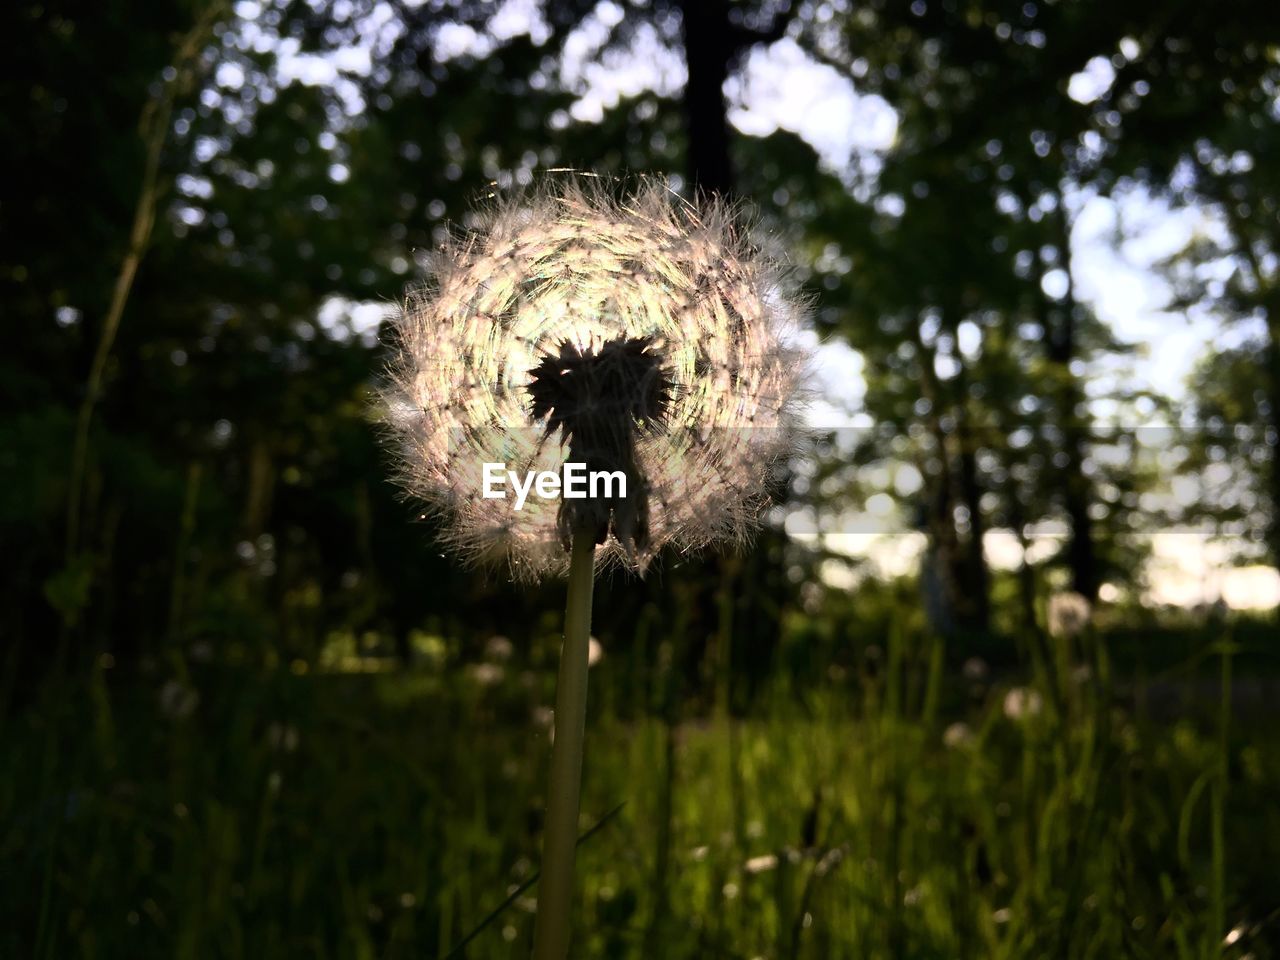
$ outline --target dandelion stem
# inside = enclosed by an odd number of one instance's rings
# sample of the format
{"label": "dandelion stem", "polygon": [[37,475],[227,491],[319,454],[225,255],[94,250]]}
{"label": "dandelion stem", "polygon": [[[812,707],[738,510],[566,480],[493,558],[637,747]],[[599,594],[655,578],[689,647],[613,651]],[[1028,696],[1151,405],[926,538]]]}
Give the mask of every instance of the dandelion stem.
{"label": "dandelion stem", "polygon": [[570,938],[575,850],[578,834],[579,805],[587,696],[589,643],[594,575],[594,532],[581,526],[573,533],[564,634],[557,684],[553,746],[533,952],[533,960],[563,960],[567,957]]}

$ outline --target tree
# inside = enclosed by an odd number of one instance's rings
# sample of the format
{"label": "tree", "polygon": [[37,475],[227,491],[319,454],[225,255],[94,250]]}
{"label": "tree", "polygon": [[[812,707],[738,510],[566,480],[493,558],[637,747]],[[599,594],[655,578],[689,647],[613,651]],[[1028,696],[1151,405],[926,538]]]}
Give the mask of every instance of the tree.
{"label": "tree", "polygon": [[1000,3],[972,5],[945,3],[873,4],[826,27],[808,26],[802,36],[811,54],[845,73],[861,91],[881,94],[899,113],[897,142],[871,165],[871,176],[852,169],[856,199],[817,211],[806,224],[810,248],[840,269],[823,271],[825,318],[869,358],[868,405],[878,422],[896,427],[889,442],[873,438],[859,457],[908,457],[917,462],[927,483],[920,514],[959,620],[980,627],[986,620],[983,532],[991,522],[1023,532],[1031,523],[1061,517],[1070,532],[1064,558],[1073,589],[1092,597],[1105,577],[1124,568],[1119,552],[1094,518],[1123,510],[1124,503],[1099,500],[1100,465],[1090,452],[1100,439],[1082,384],[1091,360],[1124,349],[1076,295],[1071,260],[1072,212],[1093,191],[1109,188],[1115,177],[1098,148],[1096,108],[1070,98],[1071,79],[1093,57],[1117,48],[1133,21],[1098,7]]}
{"label": "tree", "polygon": [[[1196,427],[1194,466],[1229,460],[1243,473],[1245,492],[1257,499],[1254,508],[1226,512],[1248,517],[1259,541],[1267,544],[1273,562],[1280,562],[1280,472],[1274,467],[1280,434],[1280,281],[1277,271],[1277,208],[1280,186],[1275,166],[1264,161],[1280,144],[1274,103],[1280,79],[1275,53],[1280,40],[1280,25],[1264,6],[1237,2],[1211,9],[1183,3],[1131,26],[1129,53],[1115,70],[1114,79],[1095,104],[1095,118],[1104,121],[1110,167],[1159,198],[1178,206],[1199,208],[1216,229],[1197,231],[1186,250],[1168,264],[1175,307],[1204,309],[1223,318],[1224,332],[1241,344],[1222,350],[1199,368],[1193,378],[1191,411]],[[1215,265],[1229,268],[1224,278]]]}

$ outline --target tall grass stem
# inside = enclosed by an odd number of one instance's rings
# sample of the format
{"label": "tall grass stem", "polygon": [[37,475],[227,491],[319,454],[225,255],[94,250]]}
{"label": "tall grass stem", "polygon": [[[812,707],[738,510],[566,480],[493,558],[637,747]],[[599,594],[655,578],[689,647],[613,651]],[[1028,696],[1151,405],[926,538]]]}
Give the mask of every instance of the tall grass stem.
{"label": "tall grass stem", "polygon": [[568,955],[571,929],[575,848],[577,842],[582,763],[585,732],[595,547],[591,532],[580,529],[574,533],[571,551],[564,635],[559,665],[554,722],[554,739],[534,937],[533,960],[564,960]]}
{"label": "tall grass stem", "polygon": [[1220,676],[1220,694],[1216,772],[1211,795],[1211,852],[1212,874],[1210,898],[1210,926],[1205,956],[1216,956],[1221,954],[1222,939],[1226,933],[1226,807],[1229,779],[1229,737],[1233,691],[1232,672],[1232,657],[1234,650],[1230,633],[1221,645]]}

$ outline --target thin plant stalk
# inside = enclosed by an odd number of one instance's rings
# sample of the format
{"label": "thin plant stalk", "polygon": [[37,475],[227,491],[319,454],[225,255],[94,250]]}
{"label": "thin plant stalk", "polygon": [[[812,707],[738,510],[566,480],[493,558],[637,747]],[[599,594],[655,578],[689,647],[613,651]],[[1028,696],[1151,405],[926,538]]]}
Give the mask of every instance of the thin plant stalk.
{"label": "thin plant stalk", "polygon": [[1220,696],[1216,771],[1211,796],[1211,857],[1210,928],[1206,946],[1206,957],[1220,953],[1222,940],[1226,932],[1226,885],[1225,812],[1229,780],[1229,735],[1232,699],[1232,659],[1233,649],[1229,635],[1221,645]]}
{"label": "thin plant stalk", "polygon": [[569,572],[564,637],[559,666],[554,721],[554,736],[534,939],[533,960],[565,960],[570,942],[575,850],[577,844],[581,778],[586,715],[590,632],[594,575],[595,546],[593,534],[580,528],[573,534]]}
{"label": "thin plant stalk", "polygon": [[144,108],[139,126],[144,134],[145,154],[141,191],[136,205],[126,253],[114,282],[108,310],[103,322],[78,414],[74,437],[66,519],[66,559],[70,563],[79,547],[81,512],[91,422],[95,408],[103,393],[107,367],[136,275],[149,245],[160,195],[160,163],[170,127],[169,122],[176,96],[192,83],[199,65],[199,55],[209,34],[226,10],[225,0],[217,0],[209,5],[196,24],[181,42],[174,60],[176,74]]}

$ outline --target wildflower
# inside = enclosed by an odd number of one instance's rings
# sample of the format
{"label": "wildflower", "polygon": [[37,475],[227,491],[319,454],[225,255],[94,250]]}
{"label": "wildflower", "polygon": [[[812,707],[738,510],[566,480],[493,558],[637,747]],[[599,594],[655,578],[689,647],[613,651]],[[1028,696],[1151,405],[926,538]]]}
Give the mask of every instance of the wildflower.
{"label": "wildflower", "polygon": [[[656,552],[669,545],[685,551],[746,538],[765,505],[774,465],[787,454],[803,358],[786,340],[803,309],[780,285],[778,267],[734,224],[728,208],[714,201],[701,213],[652,180],[622,195],[579,177],[497,204],[475,231],[444,244],[434,260],[429,285],[410,295],[395,328],[398,349],[383,396],[388,427],[399,444],[402,487],[441,517],[444,540],[468,560],[505,562],[518,579],[567,572],[566,616],[552,732],[553,744],[534,941],[536,960],[563,960],[568,954],[589,668],[604,652],[589,636],[596,561],[643,573]],[[502,667],[490,662],[472,670],[480,684],[501,678]],[[588,494],[573,490],[579,469],[592,480]],[[514,501],[504,495],[508,481],[519,491]]]}
{"label": "wildflower", "polygon": [[507,637],[499,635],[493,635],[485,643],[484,656],[487,661],[498,664],[505,663],[510,660],[514,652],[514,645]]}
{"label": "wildflower", "polygon": [[505,672],[502,666],[494,663],[483,662],[472,665],[469,672],[476,684],[482,687],[493,687],[501,683],[504,678]]}
{"label": "wildflower", "polygon": [[1042,707],[1042,698],[1038,691],[1024,687],[1015,687],[1006,692],[1003,702],[1003,711],[1008,718],[1015,721],[1032,718],[1040,714]]}
{"label": "wildflower", "polygon": [[[443,538],[467,559],[506,562],[519,578],[532,579],[564,570],[570,531],[586,526],[601,547],[597,561],[642,572],[655,553],[668,543],[684,550],[746,539],[765,504],[774,466],[788,453],[803,358],[787,342],[804,308],[781,284],[778,264],[733,223],[730,210],[717,202],[700,213],[651,180],[618,197],[606,183],[571,178],[495,204],[477,230],[445,243],[432,262],[430,283],[410,295],[394,328],[398,349],[383,396],[390,432],[400,445],[400,481],[408,493],[445,518]],[[510,499],[483,496],[483,466],[497,461],[515,472],[560,471],[568,461],[626,475],[626,496],[615,500],[530,500],[517,510]]]}
{"label": "wildflower", "polygon": [[748,874],[756,874],[769,871],[775,869],[778,864],[778,856],[775,854],[765,854],[748,859],[744,865],[744,871]]}
{"label": "wildflower", "polygon": [[948,726],[943,733],[943,744],[950,749],[959,749],[970,745],[974,738],[973,732],[969,725],[963,722],[957,722]]}
{"label": "wildflower", "polygon": [[1073,637],[1085,629],[1092,617],[1092,605],[1084,596],[1075,592],[1064,592],[1050,596],[1047,613],[1048,629],[1051,636],[1063,638]]}

